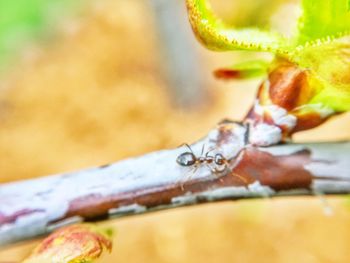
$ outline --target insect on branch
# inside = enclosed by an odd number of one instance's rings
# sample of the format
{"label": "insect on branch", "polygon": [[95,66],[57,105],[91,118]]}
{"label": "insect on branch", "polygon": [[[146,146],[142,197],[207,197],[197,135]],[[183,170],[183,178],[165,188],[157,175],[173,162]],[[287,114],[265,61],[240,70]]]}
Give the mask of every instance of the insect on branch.
{"label": "insect on branch", "polygon": [[[84,221],[99,220],[113,217],[126,216],[182,206],[222,200],[234,200],[244,198],[317,193],[330,194],[350,193],[350,171],[347,163],[350,158],[350,142],[310,144],[288,144],[265,147],[258,147],[247,143],[247,126],[240,123],[222,122],[203,139],[189,146],[188,150],[183,147],[155,152],[142,156],[120,161],[116,163],[81,171],[0,185],[0,244],[5,244],[44,234],[64,225]],[[195,172],[190,170],[197,165]],[[191,177],[185,177],[190,171]],[[206,153],[204,146],[208,149]]]}

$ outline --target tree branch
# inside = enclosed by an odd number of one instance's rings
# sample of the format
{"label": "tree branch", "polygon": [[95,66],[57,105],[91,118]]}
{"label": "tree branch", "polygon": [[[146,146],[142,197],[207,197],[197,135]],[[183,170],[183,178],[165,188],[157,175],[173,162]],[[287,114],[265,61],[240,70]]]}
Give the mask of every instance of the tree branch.
{"label": "tree branch", "polygon": [[[214,173],[206,164],[199,164],[196,169],[181,166],[175,161],[180,154],[189,150],[185,147],[151,153],[140,157],[128,159],[112,164],[77,172],[0,185],[0,245],[38,236],[51,231],[60,226],[84,220],[95,220],[140,213],[181,206],[221,200],[286,195],[307,195],[316,193],[333,194],[350,193],[350,142],[309,144],[289,144],[260,148],[249,145],[249,128],[241,123],[225,122],[209,133],[206,137],[190,147],[198,157],[204,144],[204,153],[211,157],[220,152],[229,162],[222,173]],[[216,168],[214,163],[210,168]]]}

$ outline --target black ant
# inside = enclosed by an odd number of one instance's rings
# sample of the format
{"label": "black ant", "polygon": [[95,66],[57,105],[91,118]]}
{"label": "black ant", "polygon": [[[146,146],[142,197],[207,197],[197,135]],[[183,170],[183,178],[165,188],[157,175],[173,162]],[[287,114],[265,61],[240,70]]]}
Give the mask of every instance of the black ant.
{"label": "black ant", "polygon": [[[189,152],[185,152],[181,154],[177,157],[176,161],[180,166],[187,167],[191,167],[191,166],[195,167],[194,173],[196,171],[201,164],[205,164],[210,168],[213,173],[220,173],[226,170],[228,164],[228,160],[220,153],[216,153],[215,156],[209,155],[209,153],[213,150],[209,150],[204,156],[204,144],[202,148],[201,155],[198,157],[196,156],[189,145],[188,144],[184,144],[189,150]],[[212,164],[216,164],[216,167],[212,168]]]}
{"label": "black ant", "polygon": [[[193,152],[191,148],[188,144],[184,144],[189,150],[189,152],[185,152],[181,154],[177,157],[176,161],[180,166],[187,167],[194,167],[193,174],[195,173],[198,168],[201,164],[206,164],[214,174],[219,175],[226,171],[229,167],[230,160],[228,160],[220,153],[216,153],[214,157],[208,154],[214,149],[208,151],[203,157],[204,150],[204,146],[203,144],[200,157],[197,157]],[[248,181],[243,177],[237,174],[232,174],[235,176],[248,185]],[[217,166],[213,168],[212,165],[213,163]],[[181,187],[183,191],[184,189],[183,183]],[[191,177],[189,175],[188,179]]]}

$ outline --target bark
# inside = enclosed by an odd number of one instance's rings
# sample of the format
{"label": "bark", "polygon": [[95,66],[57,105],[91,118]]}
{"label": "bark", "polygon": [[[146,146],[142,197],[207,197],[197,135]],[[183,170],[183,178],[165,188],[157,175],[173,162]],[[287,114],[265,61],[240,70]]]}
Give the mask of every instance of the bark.
{"label": "bark", "polygon": [[189,167],[182,167],[175,161],[181,153],[190,151],[185,147],[160,151],[108,165],[76,172],[5,184],[0,186],[0,241],[2,245],[47,233],[63,225],[83,221],[98,220],[141,213],[182,206],[222,200],[235,200],[243,198],[270,197],[285,195],[339,194],[350,193],[350,142],[319,143],[311,144],[288,144],[265,147],[257,147],[250,143],[249,127],[240,123],[224,122],[214,129],[204,138],[191,146],[196,156],[200,156],[204,145],[203,156],[214,156],[218,153],[222,154],[228,161],[222,172],[212,172],[216,164],[200,164]]}

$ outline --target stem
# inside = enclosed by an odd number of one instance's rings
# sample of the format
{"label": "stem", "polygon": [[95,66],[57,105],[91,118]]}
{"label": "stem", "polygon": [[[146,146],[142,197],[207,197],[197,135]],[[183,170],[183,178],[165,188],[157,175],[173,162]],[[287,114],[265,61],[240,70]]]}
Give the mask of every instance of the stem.
{"label": "stem", "polygon": [[192,145],[191,148],[198,158],[204,143],[206,152],[210,151],[209,155],[213,156],[220,152],[228,161],[226,169],[221,174],[215,173],[205,165],[198,165],[195,174],[191,167],[182,167],[175,162],[179,154],[189,150],[184,147],[151,153],[140,157],[127,159],[113,164],[71,173],[50,176],[37,179],[4,184],[0,186],[0,244],[5,244],[44,234],[64,225],[84,220],[96,220],[119,216],[123,216],[182,206],[222,200],[235,200],[243,198],[289,195],[332,194],[350,193],[350,173],[348,162],[350,158],[350,142],[309,144],[287,144],[261,148],[250,145],[247,139],[247,127],[240,123],[224,122],[210,132],[207,137]]}
{"label": "stem", "polygon": [[188,108],[192,108],[201,104],[206,100],[206,82],[201,74],[202,70],[199,61],[199,56],[196,47],[196,42],[186,18],[187,17],[185,3],[181,1],[151,0],[149,3],[154,12],[155,24],[157,30],[159,41],[162,44],[159,50],[162,58],[162,63],[164,72],[176,105]]}

